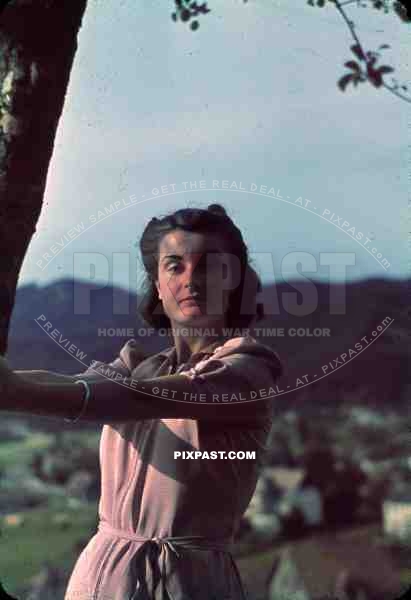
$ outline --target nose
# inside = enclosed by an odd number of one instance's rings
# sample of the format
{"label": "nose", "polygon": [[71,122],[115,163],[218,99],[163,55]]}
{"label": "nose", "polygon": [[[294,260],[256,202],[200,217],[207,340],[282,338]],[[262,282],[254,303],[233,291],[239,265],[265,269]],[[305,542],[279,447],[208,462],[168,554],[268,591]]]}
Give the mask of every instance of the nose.
{"label": "nose", "polygon": [[184,288],[185,288],[191,292],[196,292],[201,293],[205,286],[202,281],[197,276],[196,278],[192,277],[191,278],[187,278],[187,280],[185,284],[184,283]]}
{"label": "nose", "polygon": [[207,275],[205,266],[204,261],[201,256],[196,256],[187,262],[186,271],[186,279],[184,287],[188,287],[190,286],[199,292],[203,288],[206,282],[206,275]]}

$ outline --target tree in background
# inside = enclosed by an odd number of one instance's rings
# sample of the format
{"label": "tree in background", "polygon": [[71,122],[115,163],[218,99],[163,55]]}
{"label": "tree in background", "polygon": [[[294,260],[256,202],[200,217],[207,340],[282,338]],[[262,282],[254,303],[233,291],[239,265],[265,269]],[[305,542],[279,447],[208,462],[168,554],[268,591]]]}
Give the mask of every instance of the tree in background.
{"label": "tree in background", "polygon": [[0,18],[0,261],[0,355],[6,354],[8,331],[20,269],[40,215],[48,170],[58,123],[62,110],[72,64],[77,47],[77,37],[87,0],[15,0],[2,3]]}

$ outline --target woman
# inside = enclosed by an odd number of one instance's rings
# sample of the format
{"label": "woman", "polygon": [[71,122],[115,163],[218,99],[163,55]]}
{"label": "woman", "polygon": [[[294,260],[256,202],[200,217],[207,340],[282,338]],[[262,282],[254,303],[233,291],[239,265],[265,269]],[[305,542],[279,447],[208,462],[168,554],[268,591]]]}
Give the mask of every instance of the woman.
{"label": "woman", "polygon": [[[248,251],[241,234],[221,205],[211,205],[206,209],[184,209],[148,223],[139,244],[147,277],[145,294],[140,311],[147,323],[157,329],[171,327],[174,344],[162,352],[146,357],[136,348],[135,340],[129,340],[122,348],[118,358],[108,365],[98,362],[81,374],[70,377],[41,372],[37,380],[28,374],[10,371],[4,361],[0,366],[0,380],[4,387],[2,409],[65,417],[75,416],[103,423],[100,445],[100,462],[102,479],[98,529],[78,558],[66,590],[65,600],[244,600],[246,594],[230,550],[240,521],[253,495],[266,448],[265,444],[271,426],[273,389],[282,370],[278,354],[249,335],[228,335],[224,328],[245,328],[263,317],[262,307],[256,304],[256,295],[262,284],[248,261]],[[255,451],[254,459],[228,458],[193,458],[189,451]],[[86,403],[81,393],[84,387],[87,393]]]}

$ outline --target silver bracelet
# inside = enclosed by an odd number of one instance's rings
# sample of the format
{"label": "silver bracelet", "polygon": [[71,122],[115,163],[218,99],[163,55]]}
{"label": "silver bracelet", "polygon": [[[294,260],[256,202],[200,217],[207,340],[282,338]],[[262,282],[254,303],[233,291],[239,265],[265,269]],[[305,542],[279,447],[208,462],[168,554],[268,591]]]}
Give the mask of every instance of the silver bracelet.
{"label": "silver bracelet", "polygon": [[84,398],[84,402],[81,410],[77,417],[73,419],[71,418],[64,418],[64,421],[72,423],[74,423],[78,421],[84,413],[85,411],[91,396],[91,388],[88,382],[83,379],[79,379],[74,382],[78,384],[83,384],[83,386],[85,390]]}

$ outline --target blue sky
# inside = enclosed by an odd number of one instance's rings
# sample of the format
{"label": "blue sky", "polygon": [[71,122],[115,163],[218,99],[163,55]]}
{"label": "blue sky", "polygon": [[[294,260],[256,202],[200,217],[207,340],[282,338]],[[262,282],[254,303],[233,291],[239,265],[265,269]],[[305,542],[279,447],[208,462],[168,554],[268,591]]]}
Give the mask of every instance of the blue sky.
{"label": "blue sky", "polygon": [[[209,0],[210,13],[199,18],[200,29],[193,33],[186,24],[172,22],[173,1],[153,0],[149,2],[89,0],[49,173],[44,206],[20,274],[19,285],[70,277],[117,285],[135,291],[143,275],[136,243],[149,219],[186,206],[204,207],[211,202],[221,202],[242,231],[257,270],[266,284],[293,275],[297,257],[292,252],[301,252],[304,262],[310,254],[315,268],[304,276],[314,279],[337,280],[345,275],[320,264],[320,253],[344,253],[355,256],[346,273],[347,279],[409,277],[406,240],[409,187],[410,106],[387,92],[364,85],[341,94],[335,82],[345,72],[344,61],[351,59],[349,31],[332,6],[323,9],[308,7],[304,0],[290,2]],[[384,50],[384,63],[392,64],[401,83],[409,77],[409,27],[397,18],[354,6],[349,7],[366,50],[387,42],[393,49]],[[245,187],[246,191],[213,189],[212,180]],[[183,191],[183,182],[205,181],[205,189]],[[252,184],[277,190],[273,195],[250,193]],[[152,194],[153,189],[173,184],[176,194]],[[96,216],[110,211],[115,202],[123,204],[104,220]],[[353,238],[362,231],[362,243]],[[43,258],[53,248],[52,259]]]}

